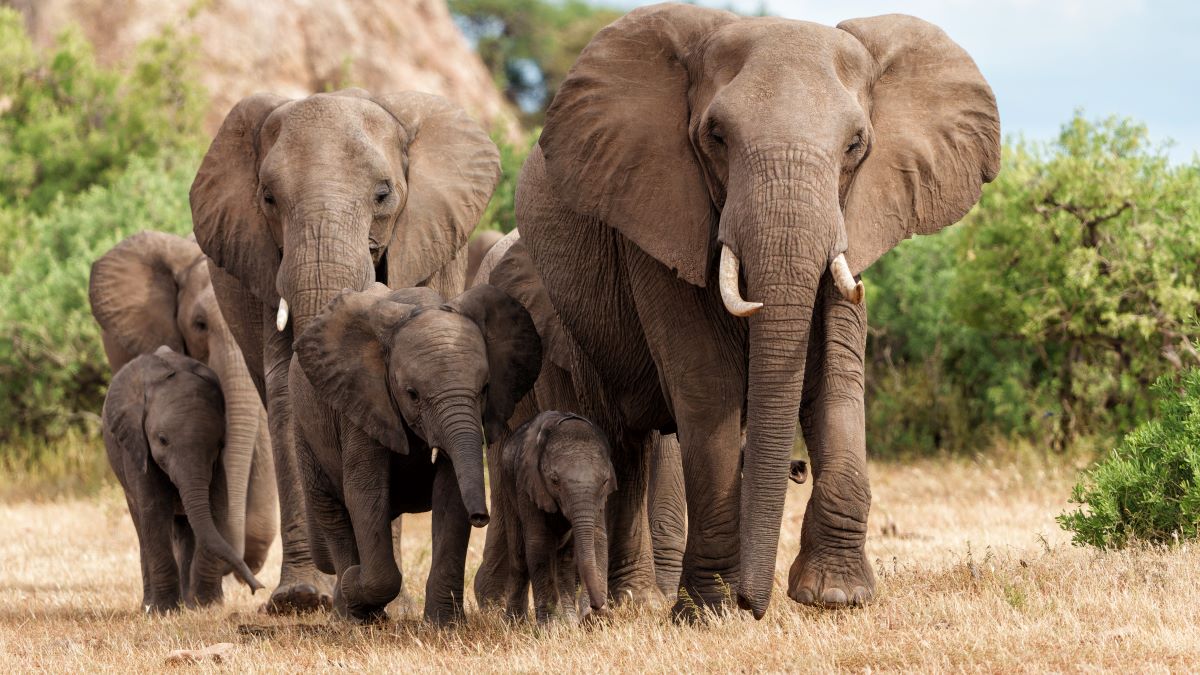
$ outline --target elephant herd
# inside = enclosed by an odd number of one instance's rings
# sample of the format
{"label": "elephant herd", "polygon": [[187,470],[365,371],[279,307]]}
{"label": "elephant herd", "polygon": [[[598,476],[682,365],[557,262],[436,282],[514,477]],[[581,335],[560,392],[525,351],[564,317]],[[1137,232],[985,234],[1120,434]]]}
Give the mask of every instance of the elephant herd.
{"label": "elephant herd", "polygon": [[797,425],[810,452],[813,486],[786,592],[796,602],[822,606],[860,605],[872,599],[876,581],[864,550],[870,501],[864,429],[865,306],[859,273],[903,239],[950,226],[970,210],[999,169],[999,118],[993,93],[968,54],[932,24],[900,14],[850,20],[835,27],[666,3],[636,10],[595,34],[547,109],[545,125],[519,176],[515,206],[519,234],[470,238],[500,177],[499,153],[480,125],[448,100],[422,92],[376,95],[356,88],[294,100],[260,93],[234,105],[211,143],[190,191],[194,240],[146,232],[123,241],[93,265],[89,297],[114,373],[103,415],[108,455],[125,491],[141,545],[145,607],[156,610],[220,600],[222,575],[232,572],[252,587],[277,531],[283,540],[282,570],[266,610],[282,612],[329,608],[350,621],[378,621],[403,587],[398,551],[401,514],[432,511],[432,562],[425,593],[425,619],[443,624],[463,617],[466,556],[471,528],[487,526],[484,556],[473,583],[476,602],[525,617],[531,584],[537,618],[603,616],[610,601],[652,602],[666,594],[678,619],[732,602],[761,619],[771,598],[782,515]]}

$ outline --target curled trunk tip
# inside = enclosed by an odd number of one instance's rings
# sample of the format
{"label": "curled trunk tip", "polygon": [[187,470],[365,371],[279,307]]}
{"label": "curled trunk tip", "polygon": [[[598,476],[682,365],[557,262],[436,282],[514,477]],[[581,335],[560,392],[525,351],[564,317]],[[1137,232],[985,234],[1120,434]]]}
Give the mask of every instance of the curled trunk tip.
{"label": "curled trunk tip", "polygon": [[735,253],[726,245],[722,245],[719,269],[719,280],[721,296],[726,309],[733,315],[739,317],[748,317],[754,314],[763,307],[763,303],[748,301],[742,298],[739,286],[739,271],[740,263]]}

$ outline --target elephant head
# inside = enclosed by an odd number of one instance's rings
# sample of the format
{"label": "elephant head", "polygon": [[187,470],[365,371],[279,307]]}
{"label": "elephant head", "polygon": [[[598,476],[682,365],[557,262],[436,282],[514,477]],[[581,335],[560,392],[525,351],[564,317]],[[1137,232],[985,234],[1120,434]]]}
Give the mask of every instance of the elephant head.
{"label": "elephant head", "polygon": [[607,498],[617,487],[615,470],[611,461],[611,453],[603,432],[585,418],[572,414],[550,411],[539,414],[513,442],[520,444],[509,458],[514,466],[509,469],[515,476],[518,487],[541,510],[547,513],[560,512],[572,525],[576,563],[593,611],[603,612],[607,598],[607,574],[598,568],[596,552],[597,533],[603,534],[605,526],[605,505]]}
{"label": "elephant head", "polygon": [[136,355],[150,352],[163,345],[207,364],[219,377],[225,402],[223,467],[228,485],[228,516],[223,523],[226,533],[239,555],[244,551],[247,492],[255,444],[258,439],[262,404],[240,350],[222,316],[213,293],[205,257],[193,241],[161,232],[142,232],[125,239],[93,264],[89,284],[89,299],[94,317],[100,326],[107,353],[114,373]]}
{"label": "elephant head", "polygon": [[461,291],[465,255],[457,261],[500,176],[498,151],[481,127],[460,109],[439,96],[413,92],[374,97],[362,90],[352,89],[293,100],[260,93],[242,100],[231,110],[211,144],[191,188],[190,196],[196,239],[215,264],[233,276],[268,307],[278,307],[278,327],[282,331],[291,316],[296,337],[335,294],[344,288],[364,290],[375,280],[394,287],[425,285],[456,260],[453,285]]}
{"label": "elephant head", "polygon": [[532,387],[541,366],[541,345],[529,314],[513,299],[491,286],[479,286],[446,303],[433,289],[415,288],[392,291],[378,284],[366,292],[346,291],[335,297],[296,343],[301,366],[317,393],[374,439],[397,453],[408,454],[410,432],[432,449],[434,463],[442,450],[453,463],[464,503],[473,525],[481,528],[489,519],[484,490],[481,425],[494,437],[502,432],[517,403]]}
{"label": "elephant head", "polygon": [[847,300],[862,300],[855,276],[902,239],[917,233],[932,233],[959,220],[999,171],[999,120],[994,95],[969,55],[934,25],[901,14],[850,20],[833,27],[776,18],[742,18],[724,11],[669,4],[636,10],[599,32],[582,53],[549,107],[539,144],[554,193],[573,211],[605,222],[687,282],[704,288],[716,280],[727,310],[749,321],[747,424],[742,491],[739,604],[761,618],[769,600],[792,444],[798,415],[808,336],[818,286],[827,269]]}
{"label": "elephant head", "polygon": [[224,517],[224,482],[219,462],[224,442],[224,403],[219,379],[215,372],[197,361],[163,346],[154,352],[138,356],[114,378],[103,412],[105,428],[135,470],[148,472],[152,464],[165,473],[177,490],[198,545],[226,563],[254,591],[262,587],[240,555],[218,531],[215,521]]}

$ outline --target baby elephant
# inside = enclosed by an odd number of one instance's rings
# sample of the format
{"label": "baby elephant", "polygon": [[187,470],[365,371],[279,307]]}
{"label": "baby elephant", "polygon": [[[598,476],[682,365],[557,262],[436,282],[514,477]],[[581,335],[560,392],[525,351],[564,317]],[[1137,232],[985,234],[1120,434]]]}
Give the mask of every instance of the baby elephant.
{"label": "baby elephant", "polygon": [[545,623],[556,610],[573,611],[577,570],[587,594],[592,616],[599,617],[606,612],[607,584],[605,506],[608,495],[616,489],[616,478],[604,432],[581,416],[549,410],[534,417],[504,442],[496,499],[505,501],[503,507],[516,516],[507,530],[511,576],[508,582],[507,614],[519,619],[527,612],[527,584],[532,581],[537,621]]}
{"label": "baby elephant", "polygon": [[190,606],[213,604],[222,600],[221,578],[230,567],[253,591],[263,587],[217,528],[224,525],[227,500],[225,478],[219,458],[223,448],[224,404],[218,377],[206,365],[163,346],[153,353],[140,355],[122,368],[112,380],[103,408],[103,435],[110,464],[124,490],[129,510],[139,539],[143,587],[143,606],[147,612],[165,612],[177,608],[182,600]]}

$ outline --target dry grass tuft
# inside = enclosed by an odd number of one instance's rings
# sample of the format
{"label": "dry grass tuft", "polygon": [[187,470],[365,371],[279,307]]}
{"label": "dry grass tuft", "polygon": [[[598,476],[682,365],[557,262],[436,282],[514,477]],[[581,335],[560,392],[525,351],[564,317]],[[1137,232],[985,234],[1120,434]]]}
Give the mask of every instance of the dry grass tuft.
{"label": "dry grass tuft", "polygon": [[[381,629],[330,624],[326,616],[277,619],[256,614],[257,599],[229,580],[225,607],[155,618],[139,614],[140,583],[134,534],[119,491],[108,488],[92,499],[0,504],[0,671],[161,670],[169,652],[228,642],[237,645],[220,660],[186,666],[197,670],[286,671],[349,669],[376,671],[692,671],[964,670],[979,671],[1196,670],[1200,665],[1200,555],[1194,545],[1104,553],[1072,547],[1052,519],[1065,507],[1073,472],[1025,460],[1005,464],[925,461],[904,465],[873,465],[874,495],[869,551],[879,575],[879,597],[868,609],[821,612],[794,604],[784,594],[787,569],[796,550],[807,487],[791,487],[780,546],[777,593],[767,617],[759,623],[739,613],[698,626],[673,626],[662,609],[619,609],[610,625],[597,628],[509,626],[497,614],[472,611],[465,626],[442,631],[419,623],[416,611],[393,610],[394,621]],[[404,527],[406,585],[417,608],[429,561],[428,518],[408,518]],[[471,567],[478,563],[484,537],[474,534]],[[278,550],[266,571],[278,569]]]}

